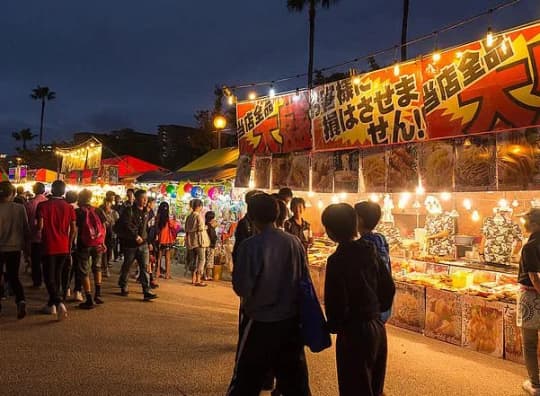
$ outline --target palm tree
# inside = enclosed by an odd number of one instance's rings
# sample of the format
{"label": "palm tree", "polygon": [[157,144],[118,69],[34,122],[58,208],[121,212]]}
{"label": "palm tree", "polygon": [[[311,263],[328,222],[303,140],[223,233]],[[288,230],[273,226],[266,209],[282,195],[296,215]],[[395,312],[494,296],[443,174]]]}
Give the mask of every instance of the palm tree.
{"label": "palm tree", "polygon": [[314,50],[315,19],[316,13],[316,7],[319,5],[324,8],[328,8],[339,0],[287,0],[287,6],[290,11],[297,12],[302,12],[307,7],[309,7],[309,49],[308,72],[308,88],[312,88],[313,76]]}
{"label": "palm tree", "polygon": [[43,144],[43,135],[44,117],[45,105],[46,101],[50,101],[56,99],[56,93],[48,88],[50,87],[42,87],[39,85],[32,90],[31,97],[32,99],[41,101],[41,113],[40,124],[39,143],[39,147],[41,151]]}
{"label": "palm tree", "polygon": [[23,151],[27,151],[27,146],[25,142],[33,140],[37,135],[33,134],[30,129],[31,128],[26,128],[16,132],[12,132],[12,137],[17,141],[22,141],[22,147]]}
{"label": "palm tree", "polygon": [[402,24],[401,47],[401,60],[402,62],[406,60],[407,58],[407,47],[406,43],[407,43],[408,20],[409,10],[409,6],[410,0],[403,0],[403,11]]}

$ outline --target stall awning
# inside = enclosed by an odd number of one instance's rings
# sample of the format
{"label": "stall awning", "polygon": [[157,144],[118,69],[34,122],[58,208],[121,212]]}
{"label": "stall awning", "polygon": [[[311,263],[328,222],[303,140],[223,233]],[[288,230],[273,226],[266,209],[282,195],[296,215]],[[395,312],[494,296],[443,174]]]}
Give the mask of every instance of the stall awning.
{"label": "stall awning", "polygon": [[39,168],[41,169],[36,169],[28,170],[27,174],[27,178],[30,180],[34,181],[39,182],[51,183],[58,179],[58,174],[56,173],[58,172],[43,168]]}
{"label": "stall awning", "polygon": [[137,182],[144,182],[151,183],[155,182],[176,181],[208,182],[217,181],[224,181],[236,178],[236,169],[239,152],[238,148],[225,148],[210,151],[192,162],[174,172],[149,172],[137,178]]}
{"label": "stall awning", "polygon": [[140,159],[129,155],[123,155],[123,156],[105,159],[101,161],[102,166],[105,165],[113,165],[118,166],[118,175],[120,179],[137,176],[147,172],[153,171],[164,170],[163,168],[159,166]]}

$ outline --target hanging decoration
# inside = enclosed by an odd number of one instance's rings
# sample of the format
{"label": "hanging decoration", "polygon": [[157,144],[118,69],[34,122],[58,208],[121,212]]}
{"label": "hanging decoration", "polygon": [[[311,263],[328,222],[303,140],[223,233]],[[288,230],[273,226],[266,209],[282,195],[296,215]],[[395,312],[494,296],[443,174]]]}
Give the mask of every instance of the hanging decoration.
{"label": "hanging decoration", "polygon": [[64,174],[72,171],[82,171],[88,169],[99,169],[101,165],[102,149],[101,143],[96,138],[91,138],[83,143],[67,148],[58,148],[55,150],[55,154],[62,158],[62,163],[61,169]]}

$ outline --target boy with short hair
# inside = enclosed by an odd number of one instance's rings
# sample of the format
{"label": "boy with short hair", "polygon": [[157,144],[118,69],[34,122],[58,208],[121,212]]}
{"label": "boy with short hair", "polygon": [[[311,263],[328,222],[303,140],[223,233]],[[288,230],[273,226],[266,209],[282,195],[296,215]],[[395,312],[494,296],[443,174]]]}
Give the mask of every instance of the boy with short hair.
{"label": "boy with short hair", "polygon": [[[383,234],[374,231],[381,218],[382,213],[381,208],[377,203],[369,201],[366,201],[355,204],[355,209],[358,224],[358,231],[362,239],[374,243],[380,258],[390,273],[391,273],[391,265],[389,251],[389,246]],[[381,318],[385,324],[391,315],[391,308],[389,310],[381,313]]]}

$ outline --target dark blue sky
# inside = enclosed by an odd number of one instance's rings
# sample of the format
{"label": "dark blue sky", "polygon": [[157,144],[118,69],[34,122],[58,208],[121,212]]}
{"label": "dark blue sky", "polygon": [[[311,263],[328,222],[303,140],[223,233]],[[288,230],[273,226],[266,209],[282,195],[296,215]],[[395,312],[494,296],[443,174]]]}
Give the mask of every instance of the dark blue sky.
{"label": "dark blue sky", "polygon": [[[45,139],[69,139],[74,131],[101,131],[125,127],[154,133],[158,124],[170,123],[194,125],[193,113],[198,109],[212,107],[214,84],[230,84],[273,79],[305,71],[307,60],[307,14],[292,14],[287,11],[285,0],[151,0],[95,0],[88,2],[68,0],[26,0],[4,2],[0,15],[0,151],[9,151],[14,145],[11,132],[26,127],[39,131],[39,104],[29,99],[30,90],[38,84],[47,85],[57,92],[57,99],[47,107]],[[315,66],[323,67],[394,45],[399,41],[402,0],[363,1],[357,0],[341,0],[333,9],[320,11],[317,20]],[[411,0],[409,37],[416,37],[494,6],[501,0]],[[494,15],[491,22],[496,31],[540,18],[540,1],[522,0],[518,5]],[[490,21],[486,18],[472,25],[440,36],[439,47],[471,41],[484,35]],[[306,86],[305,79],[276,87],[277,91]],[[433,49],[433,42],[411,48],[413,54]]]}

